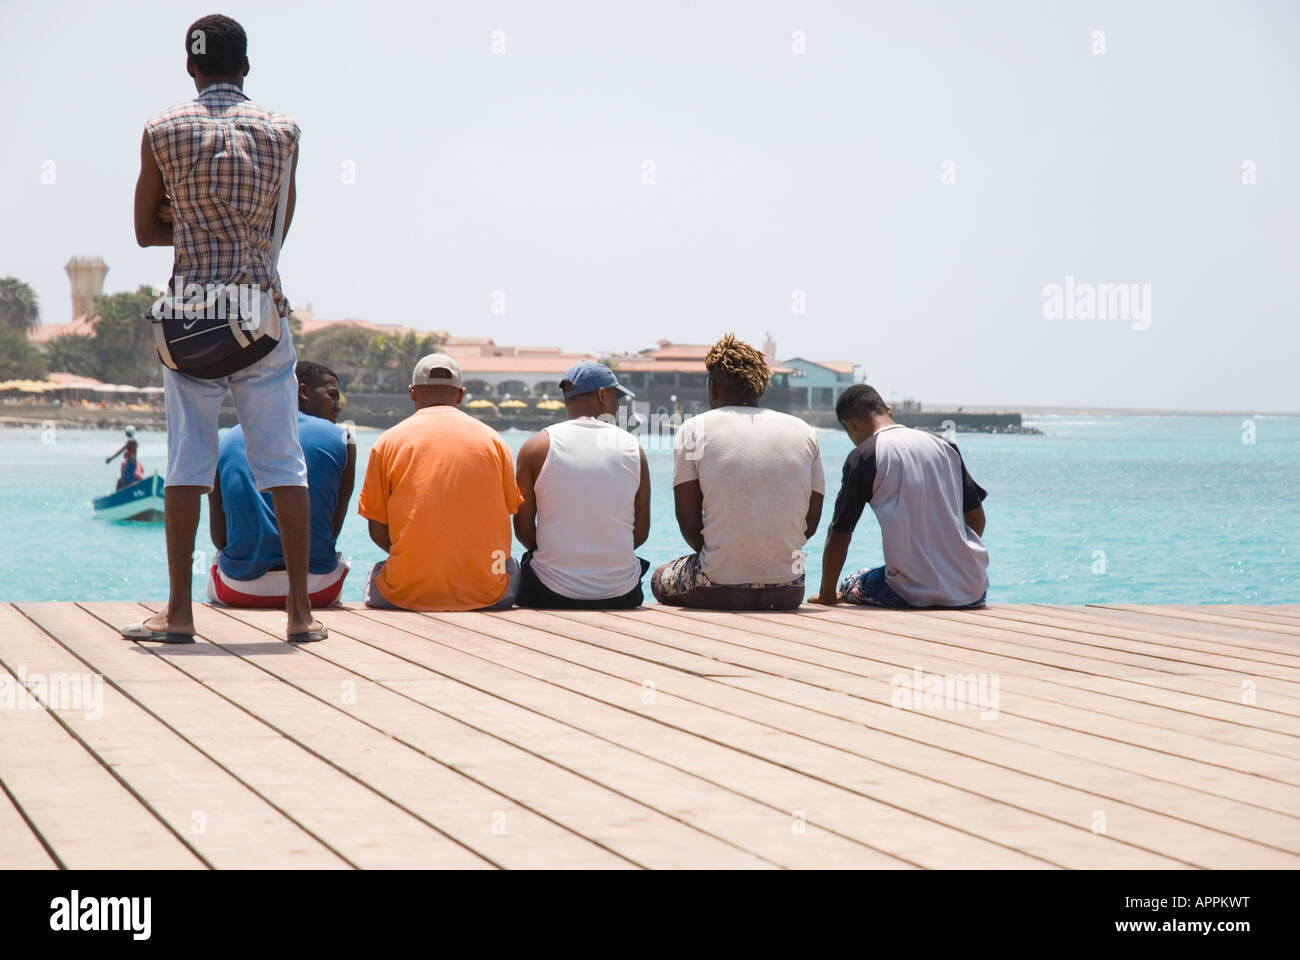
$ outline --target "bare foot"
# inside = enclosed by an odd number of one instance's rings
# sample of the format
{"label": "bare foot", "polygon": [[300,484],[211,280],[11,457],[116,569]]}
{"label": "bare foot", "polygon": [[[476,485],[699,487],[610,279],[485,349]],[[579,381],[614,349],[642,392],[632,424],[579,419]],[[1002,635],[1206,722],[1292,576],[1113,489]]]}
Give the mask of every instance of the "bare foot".
{"label": "bare foot", "polygon": [[165,607],[164,610],[152,616],[143,622],[144,627],[154,631],[178,633],[191,635],[195,634],[196,630],[192,615],[187,619],[181,619],[169,620],[169,612]]}

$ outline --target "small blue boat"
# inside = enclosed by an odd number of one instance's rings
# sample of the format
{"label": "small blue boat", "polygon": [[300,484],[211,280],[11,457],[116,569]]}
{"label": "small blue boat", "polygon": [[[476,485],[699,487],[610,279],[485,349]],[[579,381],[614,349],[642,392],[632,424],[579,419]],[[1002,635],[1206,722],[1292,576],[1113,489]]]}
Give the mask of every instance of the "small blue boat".
{"label": "small blue boat", "polygon": [[110,520],[153,522],[161,521],[164,517],[164,481],[156,472],[110,494],[92,500],[95,517]]}

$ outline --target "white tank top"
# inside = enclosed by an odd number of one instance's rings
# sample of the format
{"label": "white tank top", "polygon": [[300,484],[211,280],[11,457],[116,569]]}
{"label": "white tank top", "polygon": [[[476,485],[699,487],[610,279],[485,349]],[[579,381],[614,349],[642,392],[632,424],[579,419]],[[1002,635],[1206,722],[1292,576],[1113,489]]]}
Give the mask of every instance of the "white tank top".
{"label": "white tank top", "polygon": [[530,565],[542,584],[562,596],[577,599],[609,599],[631,592],[641,579],[641,568],[634,551],[634,499],[640,484],[640,446],[635,437],[613,424],[587,416],[546,427],[550,449],[535,482],[537,513],[537,547]]}

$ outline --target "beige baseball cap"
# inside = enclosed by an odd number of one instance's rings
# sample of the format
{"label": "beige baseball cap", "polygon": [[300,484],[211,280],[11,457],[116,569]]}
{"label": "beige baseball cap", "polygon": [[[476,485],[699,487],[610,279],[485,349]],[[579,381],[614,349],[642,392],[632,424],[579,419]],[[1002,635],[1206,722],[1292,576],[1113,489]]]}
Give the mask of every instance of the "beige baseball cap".
{"label": "beige baseball cap", "polygon": [[414,369],[411,381],[412,386],[429,384],[462,387],[462,373],[459,365],[452,357],[439,353],[434,353],[425,356],[419,360]]}

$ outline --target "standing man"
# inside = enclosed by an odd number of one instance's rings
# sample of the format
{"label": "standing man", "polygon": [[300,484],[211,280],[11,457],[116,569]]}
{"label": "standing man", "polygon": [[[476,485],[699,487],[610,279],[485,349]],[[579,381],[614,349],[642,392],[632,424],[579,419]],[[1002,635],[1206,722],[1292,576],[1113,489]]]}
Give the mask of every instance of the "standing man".
{"label": "standing man", "polygon": [[359,502],[359,513],[368,520],[371,540],[389,556],[371,567],[362,599],[369,607],[431,611],[506,609],[513,606],[519,589],[519,565],[511,556],[511,518],[521,503],[510,449],[495,431],[458,408],[465,394],[460,367],[449,355],[431,354],[421,358],[413,371],[409,393],[416,412],[383,433],[372,447]]}
{"label": "standing man", "polygon": [[[836,405],[836,415],[856,447],[846,457],[841,486],[824,549],[821,589],[809,602],[830,605],[840,602],[885,607],[982,607],[988,587],[988,553],[980,538],[985,530],[984,491],[969,475],[956,446],[934,435],[897,424],[878,391],[865,384],[855,384],[844,391]],[[867,503],[871,506],[880,524],[885,565],[849,574],[836,589],[854,529]]]}
{"label": "standing man", "polygon": [[635,555],[635,549],[647,540],[650,522],[650,483],[647,459],[637,439],[614,423],[621,399],[633,397],[606,365],[583,360],[569,369],[560,385],[564,394],[568,420],[547,427],[524,443],[517,459],[517,482],[524,501],[514,519],[515,536],[527,550],[522,559],[519,607],[560,609],[629,609],[641,606],[644,598],[640,580],[650,565]]}
{"label": "standing man", "polygon": [[249,68],[246,34],[240,25],[226,16],[207,15],[191,25],[186,34],[187,68],[199,96],[156,115],[146,123],[141,146],[141,171],[135,190],[134,223],[140,246],[175,246],[172,286],[223,284],[269,291],[282,323],[278,345],[259,361],[226,377],[207,381],[167,368],[163,371],[168,437],[165,510],[170,590],[166,611],[121,631],[127,639],[193,642],[191,565],[202,495],[212,488],[218,460],[218,409],[227,390],[231,392],[243,430],[248,460],[259,492],[271,491],[288,576],[287,635],[290,642],[321,641],[328,632],[312,618],[307,586],[310,518],[306,466],[298,435],[295,356],[287,319],[291,308],[270,265],[277,204],[283,178],[290,177],[284,226],[287,234],[295,206],[294,174],[300,130],[294,121],[253,104],[241,89]]}
{"label": "standing man", "polygon": [[764,355],[729,333],[711,348],[706,358],[711,411],[688,419],[677,432],[673,480],[676,515],[682,535],[694,552],[658,568],[650,581],[655,597],[664,604],[723,610],[795,609],[802,603],[804,588],[804,545],[818,528],[826,482],[814,428],[796,417],[758,406],[772,376]]}

